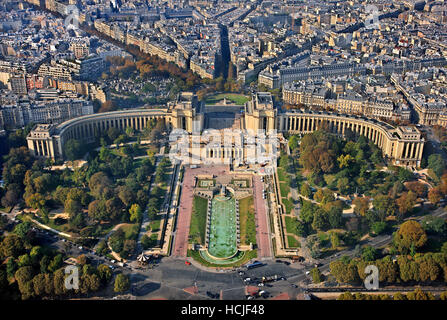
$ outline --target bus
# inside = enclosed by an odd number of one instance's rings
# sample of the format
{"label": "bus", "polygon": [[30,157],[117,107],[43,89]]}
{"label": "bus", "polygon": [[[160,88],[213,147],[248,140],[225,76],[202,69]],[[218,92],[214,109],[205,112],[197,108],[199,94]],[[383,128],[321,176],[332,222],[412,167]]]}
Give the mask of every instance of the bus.
{"label": "bus", "polygon": [[254,268],[263,266],[263,264],[261,262],[257,261],[256,261],[252,263],[247,265],[247,267],[246,265],[247,270],[253,269]]}

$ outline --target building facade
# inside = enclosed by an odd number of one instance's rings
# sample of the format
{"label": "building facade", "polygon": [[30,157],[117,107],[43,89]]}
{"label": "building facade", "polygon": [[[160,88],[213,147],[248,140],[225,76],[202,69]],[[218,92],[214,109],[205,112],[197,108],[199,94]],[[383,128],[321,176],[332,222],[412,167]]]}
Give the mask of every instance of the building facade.
{"label": "building facade", "polygon": [[[258,93],[253,95],[252,100],[246,103],[241,121],[241,129],[255,131],[264,130],[268,133],[275,130],[279,133],[300,134],[310,133],[320,128],[324,128],[332,133],[344,136],[348,130],[357,135],[363,135],[372,141],[382,150],[384,157],[396,165],[403,166],[420,166],[425,141],[418,129],[414,127],[406,126],[395,127],[380,121],[359,116],[338,114],[321,111],[317,112],[300,110],[284,111],[275,107],[270,93]],[[87,143],[93,141],[98,134],[114,127],[124,130],[129,126],[137,130],[143,130],[150,120],[164,121],[169,130],[180,129],[190,134],[203,131],[203,127],[205,114],[202,105],[197,101],[197,97],[191,93],[184,93],[179,95],[177,100],[164,109],[137,109],[96,114],[75,118],[56,126],[48,126],[44,128],[38,126],[27,137],[29,150],[36,156],[41,156],[53,158],[64,158],[63,147],[64,143],[70,139],[82,140]],[[229,157],[235,154],[232,150],[227,153]],[[208,155],[215,155],[207,151]]]}

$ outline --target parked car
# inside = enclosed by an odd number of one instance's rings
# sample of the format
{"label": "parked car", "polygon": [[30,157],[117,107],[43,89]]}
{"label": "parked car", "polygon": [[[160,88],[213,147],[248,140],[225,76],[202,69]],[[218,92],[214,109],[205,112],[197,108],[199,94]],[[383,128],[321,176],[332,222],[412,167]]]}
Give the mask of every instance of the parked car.
{"label": "parked car", "polygon": [[186,266],[187,265],[191,265],[192,264],[188,261],[185,261]]}

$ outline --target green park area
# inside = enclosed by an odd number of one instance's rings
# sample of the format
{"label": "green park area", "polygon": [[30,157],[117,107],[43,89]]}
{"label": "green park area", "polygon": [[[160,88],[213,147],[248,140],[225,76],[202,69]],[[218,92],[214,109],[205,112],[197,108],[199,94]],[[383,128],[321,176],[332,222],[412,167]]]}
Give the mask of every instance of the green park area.
{"label": "green park area", "polygon": [[251,243],[256,245],[256,233],[255,218],[254,201],[252,196],[250,196],[239,200],[240,227],[241,232],[240,236],[241,244],[249,245]]}
{"label": "green park area", "polygon": [[251,99],[247,96],[241,94],[229,93],[220,93],[222,94],[218,94],[207,97],[205,101],[206,104],[212,105],[216,104],[225,98],[228,101],[230,101],[238,105],[243,105],[248,101]]}
{"label": "green park area", "polygon": [[288,246],[290,248],[298,248],[300,247],[300,243],[299,241],[295,239],[295,237],[289,235],[287,236]]}
{"label": "green park area", "polygon": [[279,183],[280,192],[281,200],[285,207],[286,214],[290,214],[293,208],[293,204],[289,197],[290,189],[290,182],[291,184],[290,178],[287,173],[285,169],[281,167],[277,167],[277,172]]}
{"label": "green park area", "polygon": [[190,243],[197,243],[203,245],[205,244],[206,223],[206,219],[208,200],[201,197],[195,196],[193,202],[193,207],[190,225],[189,240]]}

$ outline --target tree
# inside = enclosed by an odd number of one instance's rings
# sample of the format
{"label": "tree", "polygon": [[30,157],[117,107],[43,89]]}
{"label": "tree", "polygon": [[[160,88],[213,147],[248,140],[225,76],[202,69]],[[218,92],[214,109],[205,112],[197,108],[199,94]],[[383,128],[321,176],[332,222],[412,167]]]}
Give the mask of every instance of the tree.
{"label": "tree", "polygon": [[123,274],[118,274],[116,277],[114,285],[114,291],[118,293],[122,293],[125,292],[130,289],[130,281],[128,276]]}
{"label": "tree", "polygon": [[118,196],[122,202],[126,205],[126,207],[130,206],[131,204],[135,202],[135,193],[132,189],[127,186],[120,186],[118,189]]}
{"label": "tree", "polygon": [[152,242],[150,238],[145,234],[144,234],[141,239],[141,242],[144,250],[148,249],[152,246]]}
{"label": "tree", "polygon": [[408,300],[435,300],[435,299],[432,293],[428,292],[425,292],[418,288],[413,292],[409,292],[407,295]]}
{"label": "tree", "polygon": [[133,204],[129,210],[130,216],[130,221],[138,223],[140,223],[142,219],[143,215],[143,213],[140,206],[137,204]]}
{"label": "tree", "polygon": [[420,281],[426,282],[427,280],[433,281],[437,280],[440,274],[440,269],[438,265],[430,254],[426,254],[420,259],[419,264],[419,275]]}
{"label": "tree", "polygon": [[14,234],[8,234],[3,240],[0,247],[0,253],[3,258],[12,257],[18,257],[18,255],[22,253],[24,249],[23,243],[20,237]]}
{"label": "tree", "polygon": [[366,197],[356,197],[353,202],[354,206],[355,204],[354,211],[357,215],[365,216],[367,211],[369,210],[369,203],[370,199]]}
{"label": "tree", "polygon": [[375,235],[379,235],[386,231],[387,227],[387,223],[382,221],[377,221],[379,222],[374,222],[371,226],[371,230]]}
{"label": "tree", "polygon": [[34,209],[41,209],[45,207],[46,201],[45,197],[41,194],[39,193],[35,193],[25,198],[25,203],[30,207]]}
{"label": "tree", "polygon": [[316,210],[317,206],[312,203],[313,202],[307,201],[303,201],[302,204],[302,206],[300,214],[300,218],[304,223],[309,224],[313,222],[314,218],[314,213]]}
{"label": "tree", "polygon": [[48,269],[48,267],[51,261],[51,258],[49,256],[45,255],[44,255],[40,261],[40,272],[42,273],[46,273]]}
{"label": "tree", "polygon": [[445,255],[447,256],[447,242],[444,242],[441,248],[441,252]]}
{"label": "tree", "polygon": [[45,279],[45,274],[40,273],[34,277],[32,281],[33,281],[34,294],[39,297],[40,297],[44,296],[46,292],[45,289],[46,282]]}
{"label": "tree", "polygon": [[336,299],[339,300],[355,300],[354,296],[349,292],[345,292],[341,294],[340,294],[338,298]]}
{"label": "tree", "polygon": [[67,199],[64,204],[64,211],[69,214],[70,217],[72,217],[76,216],[76,214],[80,213],[82,209],[82,206],[80,202],[75,200],[69,199]]}
{"label": "tree", "polygon": [[289,146],[292,151],[298,148],[299,144],[299,137],[296,135],[292,135],[289,140]]}
{"label": "tree", "polygon": [[59,268],[62,266],[63,258],[62,254],[57,254],[50,263],[48,267],[48,270],[52,272],[54,272]]}
{"label": "tree", "polygon": [[431,216],[427,216],[425,217],[424,217],[421,223],[422,226],[427,233],[437,234],[442,235],[446,232],[447,228],[446,220],[440,217]]}
{"label": "tree", "polygon": [[103,283],[108,283],[108,282],[111,278],[113,274],[112,271],[109,266],[102,264],[97,267],[99,277]]}
{"label": "tree", "polygon": [[336,232],[332,232],[331,235],[331,243],[332,249],[336,249],[340,244],[340,239],[337,233]]}
{"label": "tree", "polygon": [[345,155],[340,155],[337,159],[337,160],[339,163],[339,168],[342,169],[346,167],[349,167],[350,163],[354,161],[354,158],[349,154]]}
{"label": "tree", "polygon": [[29,231],[31,230],[32,226],[31,222],[27,221],[26,221],[16,225],[16,227],[14,229],[14,233],[18,235],[20,238],[24,239]]}
{"label": "tree", "polygon": [[329,225],[328,216],[327,212],[323,209],[322,208],[318,208],[315,212],[314,217],[312,224],[312,228],[316,230],[325,230],[327,229]]}
{"label": "tree", "polygon": [[318,268],[314,268],[311,270],[311,274],[313,282],[313,283],[317,284],[321,282],[322,280],[322,276],[320,270]]}
{"label": "tree", "polygon": [[54,293],[57,295],[62,295],[66,293],[67,291],[65,284],[65,274],[63,269],[59,269],[54,272],[53,283]]}
{"label": "tree", "polygon": [[120,254],[123,258],[128,258],[135,250],[136,246],[136,242],[135,240],[127,239],[129,240],[124,240],[123,249]]}
{"label": "tree", "polygon": [[[343,221],[343,212],[341,207],[333,205],[333,206],[330,207],[329,211],[327,211],[328,221],[331,228],[337,228],[341,226]],[[333,203],[329,203],[326,205],[330,205]]]}
{"label": "tree", "polygon": [[408,253],[412,247],[415,249],[421,248],[427,241],[427,236],[423,228],[418,222],[413,220],[410,220],[405,222],[401,225],[394,238],[394,242],[400,252],[404,253]]}
{"label": "tree", "polygon": [[29,255],[28,254],[24,254],[24,255],[19,256],[18,260],[19,262],[19,267],[27,266],[31,266],[32,265],[32,261]]}
{"label": "tree", "polygon": [[32,283],[33,275],[33,268],[30,266],[25,266],[20,268],[16,271],[15,276],[14,276],[18,283],[19,289],[22,296],[22,299],[25,300],[31,298],[34,294],[33,281]]}
{"label": "tree", "polygon": [[395,283],[397,280],[399,275],[399,271],[397,265],[393,263],[393,262],[390,256],[387,256],[382,259],[376,261],[376,264],[379,270],[379,281],[382,282],[391,283]]}
{"label": "tree", "polygon": [[1,202],[2,206],[7,207],[11,207],[15,205],[18,202],[19,198],[19,194],[16,190],[12,189],[11,190],[7,190],[7,191],[4,197],[2,197]]}
{"label": "tree", "polygon": [[311,189],[308,183],[303,183],[300,189],[300,192],[304,197],[309,198],[311,197],[312,193]]}
{"label": "tree", "polygon": [[337,260],[330,263],[330,272],[336,279],[340,284],[346,283],[353,284],[358,283],[360,279],[358,274],[357,269],[354,263],[350,261]]}
{"label": "tree", "polygon": [[64,153],[67,158],[72,161],[81,158],[83,155],[83,148],[80,142],[74,139],[69,139],[64,145]]}
{"label": "tree", "polygon": [[427,192],[427,185],[422,183],[418,181],[414,181],[406,183],[406,188],[414,193],[419,197],[425,197],[425,196]]}
{"label": "tree", "polygon": [[393,295],[393,300],[407,300],[407,299],[406,295],[404,295],[400,292],[398,292]]}
{"label": "tree", "polygon": [[428,168],[432,170],[436,176],[435,178],[440,178],[444,171],[445,167],[445,163],[441,155],[439,154],[431,154],[428,159]]}
{"label": "tree", "polygon": [[394,201],[389,196],[385,195],[379,195],[374,198],[373,203],[374,210],[378,213],[379,216],[381,221],[384,221],[387,216],[390,216],[395,214],[396,207]]}
{"label": "tree", "polygon": [[378,254],[377,250],[373,247],[369,246],[367,246],[362,249],[362,260],[365,261],[375,261],[378,255]]}
{"label": "tree", "polygon": [[407,192],[409,193],[403,193],[400,198],[397,199],[396,202],[398,209],[399,214],[399,218],[402,219],[405,215],[407,213],[411,211],[415,205],[416,203],[417,198],[416,194],[411,191]]}
{"label": "tree", "polygon": [[112,182],[105,172],[100,171],[92,175],[89,181],[89,187],[92,193],[95,197],[96,199],[100,199],[103,198],[105,188],[107,188],[112,185]]}
{"label": "tree", "polygon": [[342,177],[344,178],[340,178],[337,183],[337,188],[340,192],[342,194],[347,194],[349,190],[349,179],[346,177]]}
{"label": "tree", "polygon": [[428,199],[433,205],[437,205],[442,198],[443,195],[439,189],[440,188],[432,188],[428,193]]}
{"label": "tree", "polygon": [[123,229],[117,229],[109,238],[109,242],[111,249],[115,252],[119,253],[123,250],[124,244],[124,232],[121,230]]}
{"label": "tree", "polygon": [[323,204],[334,201],[334,195],[332,191],[326,188],[321,188],[317,190],[317,191],[314,195],[314,200]]}

